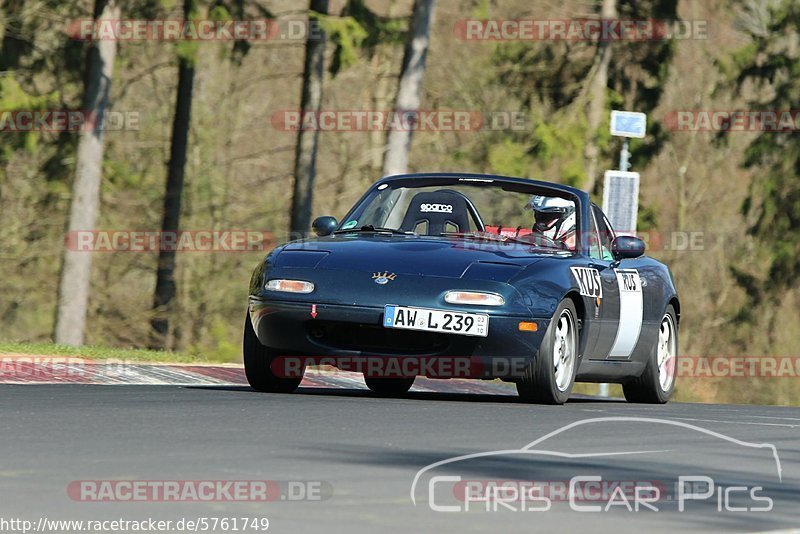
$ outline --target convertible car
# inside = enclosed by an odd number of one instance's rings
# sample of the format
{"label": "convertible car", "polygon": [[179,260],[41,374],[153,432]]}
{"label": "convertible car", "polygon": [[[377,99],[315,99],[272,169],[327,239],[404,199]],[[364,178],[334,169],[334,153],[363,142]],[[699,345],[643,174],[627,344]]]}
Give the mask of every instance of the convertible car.
{"label": "convertible car", "polygon": [[339,223],[334,217],[319,217],[313,222],[314,238],[290,242],[271,251],[256,268],[249,286],[249,308],[244,327],[243,355],[247,380],[256,391],[290,392],[299,386],[306,365],[323,363],[350,370],[363,370],[368,388],[381,395],[402,395],[410,389],[416,377],[500,379],[514,382],[522,399],[558,405],[566,402],[576,381],[620,383],[629,402],[666,403],[674,389],[681,305],[668,267],[644,255],[645,242],[633,236],[616,236],[605,215],[584,191],[567,186],[518,178],[468,174],[417,174],[386,177],[373,185]]}

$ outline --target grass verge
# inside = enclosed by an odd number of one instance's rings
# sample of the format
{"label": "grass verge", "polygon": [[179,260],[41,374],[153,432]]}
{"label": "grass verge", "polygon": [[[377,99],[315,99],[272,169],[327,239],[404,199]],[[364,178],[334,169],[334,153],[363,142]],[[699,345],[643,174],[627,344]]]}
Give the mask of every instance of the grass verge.
{"label": "grass verge", "polygon": [[160,351],[140,349],[125,349],[94,346],[83,346],[77,347],[47,343],[0,343],[0,354],[19,354],[43,356],[59,356],[72,357],[96,360],[122,360],[167,363],[238,363],[238,361],[232,361],[230,357],[218,356],[212,353],[191,353]]}

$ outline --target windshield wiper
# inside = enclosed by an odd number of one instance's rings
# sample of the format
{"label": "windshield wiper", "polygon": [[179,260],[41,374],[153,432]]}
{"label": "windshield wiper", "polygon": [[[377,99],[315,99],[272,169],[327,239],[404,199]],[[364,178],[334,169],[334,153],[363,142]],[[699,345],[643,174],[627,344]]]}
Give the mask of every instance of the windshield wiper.
{"label": "windshield wiper", "polygon": [[335,231],[334,234],[352,233],[379,233],[395,235],[417,235],[413,232],[381,227],[376,227],[372,225],[366,225],[359,228],[343,229]]}
{"label": "windshield wiper", "polygon": [[[478,233],[445,232],[438,235],[445,237],[452,237],[468,239],[484,240],[492,242],[498,242],[515,243],[532,246],[539,248],[552,249],[560,250],[560,248],[553,242],[554,247],[548,244],[529,240],[518,237],[497,234],[489,232]],[[549,241],[552,241],[548,238],[545,238]]]}
{"label": "windshield wiper", "polygon": [[444,232],[438,235],[445,237],[452,237],[470,239],[476,239],[497,242],[509,242],[525,243],[525,242],[514,237],[496,234],[490,232],[482,233],[447,232]]}

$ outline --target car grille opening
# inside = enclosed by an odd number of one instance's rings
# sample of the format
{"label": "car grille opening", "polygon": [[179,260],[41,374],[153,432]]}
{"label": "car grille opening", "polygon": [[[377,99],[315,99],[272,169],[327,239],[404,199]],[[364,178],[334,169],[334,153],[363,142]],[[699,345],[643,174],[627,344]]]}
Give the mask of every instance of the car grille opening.
{"label": "car grille opening", "polygon": [[334,349],[393,354],[404,354],[408,355],[423,354],[434,354],[446,351],[449,347],[450,341],[447,335],[431,332],[424,332],[385,328],[381,326],[345,322],[325,321],[313,321],[308,328],[309,338],[314,342]]}

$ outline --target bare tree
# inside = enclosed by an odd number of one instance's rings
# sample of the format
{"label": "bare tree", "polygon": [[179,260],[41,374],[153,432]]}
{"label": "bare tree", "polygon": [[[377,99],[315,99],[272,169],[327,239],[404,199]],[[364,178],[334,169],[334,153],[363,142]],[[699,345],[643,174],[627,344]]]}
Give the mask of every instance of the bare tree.
{"label": "bare tree", "polygon": [[17,68],[21,57],[32,49],[32,43],[28,40],[21,37],[20,33],[20,16],[25,6],[25,0],[6,0],[2,5],[3,10],[4,26],[5,26],[2,39],[0,43],[0,70],[5,71]]}
{"label": "bare tree", "polygon": [[[601,39],[598,44],[589,91],[587,140],[585,150],[585,178],[583,189],[589,193],[593,192],[596,186],[598,175],[598,165],[600,150],[597,143],[598,131],[603,119],[603,114],[607,112],[608,71],[611,59],[611,51],[610,42]],[[616,0],[603,0],[600,14],[602,19],[613,19],[617,17]]]}
{"label": "bare tree", "polygon": [[[161,229],[164,234],[177,232],[179,228],[189,130],[190,126],[193,88],[195,72],[195,57],[193,52],[179,54],[178,83],[174,118]],[[170,329],[169,324],[176,294],[175,272],[176,262],[176,251],[167,247],[162,247],[159,252],[156,286],[153,306],[154,314],[151,321],[152,333],[150,347],[156,349],[171,348]],[[196,8],[195,0],[184,0],[184,16],[188,21],[193,15]]]}
{"label": "bare tree", "polygon": [[[411,25],[405,51],[398,89],[395,109],[397,113],[417,112],[420,106],[422,85],[430,37],[430,32],[434,16],[435,0],[415,0],[414,5]],[[393,129],[389,133],[383,168],[383,175],[401,174],[407,171],[408,162],[413,130],[408,128]]]}
{"label": "bare tree", "polygon": [[[109,104],[109,94],[117,48],[116,41],[112,39],[95,41],[88,51],[86,63],[86,81],[83,108],[89,120],[81,133],[77,150],[75,179],[73,185],[70,213],[68,228],[70,232],[95,229],[99,208],[101,176],[104,150],[104,117]],[[65,247],[60,277],[54,339],[58,344],[81,345],[84,341],[84,334],[90,287],[92,256],[90,252],[73,250]],[[118,20],[121,14],[115,0],[96,0],[93,14],[94,20]]]}
{"label": "bare tree", "polygon": [[[316,172],[316,160],[319,132],[317,127],[307,131],[301,127],[298,133],[295,157],[294,186],[290,218],[290,232],[294,235],[303,235],[309,230],[313,201],[313,184]],[[320,111],[322,100],[326,35],[319,25],[308,24],[310,28],[307,38],[301,100],[301,114],[316,113]],[[328,0],[311,0],[309,18],[312,23],[316,14],[328,15]]]}

